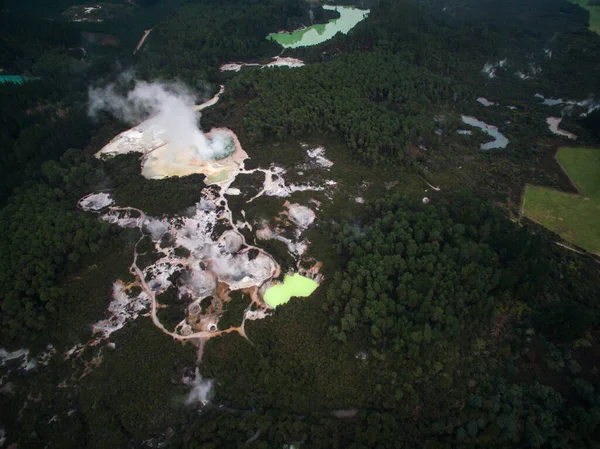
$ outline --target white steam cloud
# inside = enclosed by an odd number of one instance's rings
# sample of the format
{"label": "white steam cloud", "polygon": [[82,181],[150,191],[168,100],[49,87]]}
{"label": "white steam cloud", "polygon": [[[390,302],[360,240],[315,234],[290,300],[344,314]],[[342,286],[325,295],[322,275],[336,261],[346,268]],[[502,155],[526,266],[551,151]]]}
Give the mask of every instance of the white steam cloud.
{"label": "white steam cloud", "polygon": [[[162,132],[162,138],[174,148],[192,149],[197,157],[202,160],[217,159],[226,155],[230,149],[230,139],[226,139],[224,133],[217,133],[209,140],[198,127],[200,114],[194,110],[194,95],[183,85],[175,83],[146,82],[134,80],[132,74],[123,74],[117,82],[104,87],[89,89],[89,98],[88,113],[93,119],[102,111],[109,112],[120,120],[135,126],[147,118],[148,128],[153,128]],[[126,93],[126,86],[133,83],[133,88]]]}
{"label": "white steam cloud", "polygon": [[212,395],[213,381],[210,379],[203,379],[200,374],[198,369],[196,367],[195,375],[194,379],[189,382],[189,384],[192,388],[186,397],[185,402],[186,405],[204,405],[208,403]]}
{"label": "white steam cloud", "polygon": [[159,241],[169,230],[169,224],[165,219],[161,220],[151,217],[147,217],[144,223],[144,227],[146,231],[150,233],[154,241]]}

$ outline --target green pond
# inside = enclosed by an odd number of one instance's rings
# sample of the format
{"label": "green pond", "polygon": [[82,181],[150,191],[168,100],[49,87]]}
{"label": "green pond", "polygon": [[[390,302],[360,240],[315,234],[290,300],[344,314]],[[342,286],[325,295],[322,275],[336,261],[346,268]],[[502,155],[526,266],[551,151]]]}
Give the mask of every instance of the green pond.
{"label": "green pond", "polygon": [[292,276],[286,275],[283,284],[277,284],[267,289],[264,295],[265,302],[270,306],[274,308],[279,305],[287,303],[292,297],[307,297],[318,287],[318,283],[311,279],[300,275],[297,273]]}
{"label": "green pond", "polygon": [[333,19],[326,24],[320,24],[297,30],[291,33],[287,32],[274,33],[267,36],[267,38],[275,41],[285,48],[293,48],[316,45],[332,38],[336,33],[340,32],[346,34],[369,14],[370,10],[361,10],[353,7],[341,6],[330,6],[326,5],[322,7],[325,9],[338,11],[341,16],[337,19]]}

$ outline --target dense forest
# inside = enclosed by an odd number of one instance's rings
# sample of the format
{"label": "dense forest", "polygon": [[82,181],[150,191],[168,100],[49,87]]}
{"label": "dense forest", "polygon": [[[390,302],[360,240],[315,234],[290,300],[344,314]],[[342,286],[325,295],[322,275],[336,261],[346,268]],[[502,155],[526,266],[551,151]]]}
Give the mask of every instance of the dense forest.
{"label": "dense forest", "polygon": [[[371,9],[369,17],[350,32],[317,46],[284,51],[265,35],[329,20],[338,14],[302,0],[150,0],[115,3],[132,12],[100,22],[70,22],[63,13],[78,1],[8,0],[2,13],[1,73],[31,77],[24,85],[1,83],[0,150],[0,274],[1,345],[8,351],[26,347],[34,357],[52,344],[58,354],[47,364],[26,372],[14,359],[0,362],[0,441],[31,448],[268,448],[272,447],[407,448],[569,448],[596,447],[600,437],[600,406],[598,340],[600,281],[597,258],[558,247],[555,235],[530,222],[509,220],[524,184],[533,177],[554,188],[566,182],[552,156],[557,143],[547,129],[544,118],[564,111],[536,103],[534,94],[579,101],[600,93],[600,37],[587,30],[588,12],[564,0],[382,0],[336,1]],[[247,341],[233,332],[208,341],[198,367],[196,347],[167,338],[143,315],[111,336],[112,350],[84,346],[75,358],[64,357],[68,350],[90,339],[90,324],[104,318],[114,280],[130,281],[131,252],[139,234],[109,224],[77,208],[78,199],[93,191],[110,191],[117,203],[138,207],[155,216],[180,214],[196,202],[205,178],[201,175],[150,181],[139,174],[139,153],[100,162],[92,155],[127,125],[105,116],[93,121],[87,115],[88,87],[106,84],[128,68],[143,80],[182,80],[202,98],[226,84],[220,103],[203,113],[202,127],[214,124],[233,128],[251,157],[247,164],[294,164],[298,155],[285,155],[305,140],[325,141],[338,191],[306,234],[312,243],[309,255],[323,262],[324,281],[309,298],[295,298],[266,319],[246,323]],[[511,141],[506,151],[484,153],[477,148],[487,137],[475,129],[472,141],[456,133],[462,113],[499,125]],[[215,380],[211,403],[202,409],[183,405],[189,388],[181,383],[197,367],[203,377]],[[600,110],[583,117],[565,112],[562,126],[577,132],[583,145],[598,145]],[[307,63],[303,68],[244,69],[238,73],[220,73],[219,65],[229,62],[264,62],[277,55],[298,57]],[[219,326],[238,325],[249,298],[236,292]],[[444,185],[422,203],[424,182],[435,177]],[[291,266],[285,245],[271,241],[262,244]],[[247,206],[248,215],[279,206],[273,198]],[[153,29],[142,50],[132,54],[143,30]],[[491,79],[482,67],[508,60]],[[481,95],[501,104],[486,109],[474,101]],[[353,198],[358,185],[367,202],[359,205]]]}
{"label": "dense forest", "polygon": [[[498,5],[484,6],[473,8],[458,2],[440,11],[438,2],[382,1],[372,13],[369,21],[377,26],[359,24],[355,32],[323,45],[319,50],[297,50],[298,55],[320,62],[299,70],[270,72],[248,71],[235,79],[228,94],[231,98],[248,97],[243,127],[250,139],[281,138],[314,132],[333,133],[344,138],[359,162],[381,165],[411,163],[406,157],[411,143],[436,141],[434,114],[449,122],[467,109],[467,102],[487,91],[494,95],[501,95],[505,101],[530,102],[533,95],[539,91],[554,92],[558,95],[572,95],[576,92],[594,92],[598,86],[598,39],[582,39],[585,24],[581,9],[570,7],[570,14],[561,13],[566,1],[547,2],[536,15],[524,15],[527,6],[517,2],[496,11]],[[492,86],[481,72],[484,64],[507,58],[511,70],[500,70],[499,81]],[[544,77],[524,84],[513,74],[519,71],[528,72],[539,63],[543,65]],[[560,47],[549,61],[543,55],[543,45]],[[504,121],[513,119],[509,109],[500,114]],[[519,129],[516,137],[531,130]],[[569,70],[575,60],[578,70]]]}
{"label": "dense forest", "polygon": [[[578,260],[555,249],[548,241],[509,221],[492,207],[462,195],[453,195],[436,207],[401,198],[396,195],[373,202],[352,222],[333,223],[328,232],[343,263],[328,288],[309,300],[299,300],[269,323],[258,323],[248,330],[254,345],[229,337],[208,348],[205,371],[222,382],[215,399],[237,409],[242,421],[215,414],[218,424],[237,431],[221,433],[214,444],[234,447],[253,435],[252,428],[265,429],[267,441],[285,437],[284,441],[300,441],[311,447],[384,447],[400,439],[403,447],[444,447],[449,444],[464,447],[540,447],[553,440],[560,447],[577,447],[595,435],[599,419],[593,376],[582,368],[594,358],[586,332],[598,320],[597,269],[593,260]],[[335,407],[343,410],[358,409],[357,420],[349,424],[327,416]],[[212,447],[192,442],[214,424],[201,423],[198,430],[186,429],[186,447]],[[266,412],[283,403],[306,419]],[[250,378],[242,381],[230,368],[236,366]],[[316,429],[321,426],[339,429],[334,435]],[[551,378],[563,378],[558,390]],[[321,317],[314,309],[326,311]]]}
{"label": "dense forest", "polygon": [[[139,64],[142,76],[151,77],[174,77],[184,80],[191,86],[197,86],[207,79],[216,76],[219,66],[224,63],[234,61],[247,61],[275,54],[279,51],[279,46],[273,42],[265,39],[266,34],[283,29],[292,29],[309,22],[308,10],[304,0],[253,0],[242,2],[232,0],[224,1],[209,0],[201,2],[188,2],[173,15],[157,27],[149,51],[141,53]],[[325,22],[332,16],[331,12],[318,8],[313,15],[313,23]]]}
{"label": "dense forest", "polygon": [[2,13],[3,38],[0,47],[0,67],[7,73],[24,74],[35,79],[22,85],[7,83],[0,84],[0,97],[3,105],[0,120],[0,144],[2,148],[0,171],[0,205],[4,205],[11,192],[25,180],[35,174],[43,162],[49,159],[57,159],[66,149],[85,145],[90,137],[88,122],[83,108],[74,102],[73,86],[81,79],[79,61],[70,56],[68,47],[77,45],[80,34],[67,24],[23,16],[9,17],[7,13]]}
{"label": "dense forest", "polygon": [[90,253],[98,253],[105,240],[118,231],[110,225],[73,210],[73,206],[93,180],[94,172],[94,160],[85,161],[78,150],[71,150],[63,155],[60,162],[49,161],[43,164],[40,181],[28,183],[19,189],[0,212],[3,229],[0,239],[1,254],[2,326],[4,338],[24,338],[30,332],[45,330],[50,326],[54,314],[65,305],[64,297],[68,294],[61,282],[68,263],[77,263],[80,258]]}
{"label": "dense forest", "polygon": [[11,192],[26,180],[36,174],[45,160],[58,158],[69,148],[81,147],[86,144],[90,137],[88,120],[84,109],[80,107],[70,107],[56,103],[46,96],[48,104],[40,104],[38,97],[48,93],[48,89],[36,82],[22,86],[0,85],[0,96],[10,108],[2,108],[2,127],[0,132],[1,146],[7,150],[2,152],[2,162],[0,166],[0,204],[5,204]]}
{"label": "dense forest", "polygon": [[311,132],[333,132],[343,137],[350,151],[363,163],[395,163],[403,160],[410,144],[416,142],[422,136],[432,135],[436,128],[430,110],[442,111],[451,105],[464,100],[467,89],[446,78],[411,63],[410,55],[403,53],[390,55],[380,51],[368,53],[356,53],[341,56],[330,62],[312,65],[302,71],[277,71],[266,74],[256,71],[236,81],[229,96],[246,95],[257,98],[247,103],[244,127],[250,138],[255,139],[298,137]]}

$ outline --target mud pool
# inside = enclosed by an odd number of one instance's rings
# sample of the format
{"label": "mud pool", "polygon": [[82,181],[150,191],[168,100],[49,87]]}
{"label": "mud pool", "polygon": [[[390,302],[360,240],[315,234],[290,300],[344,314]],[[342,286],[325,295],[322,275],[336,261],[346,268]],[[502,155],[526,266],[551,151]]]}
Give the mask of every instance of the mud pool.
{"label": "mud pool", "polygon": [[301,67],[305,65],[303,61],[296,58],[275,56],[272,62],[266,64],[252,63],[240,63],[234,62],[225,64],[220,67],[221,72],[231,71],[238,72],[244,67],[258,67],[262,68],[283,67],[296,68]]}
{"label": "mud pool", "polygon": [[575,140],[579,137],[574,134],[560,128],[559,126],[562,120],[562,117],[548,117],[546,121],[548,125],[550,131],[554,134],[559,136],[566,137],[572,140]]}

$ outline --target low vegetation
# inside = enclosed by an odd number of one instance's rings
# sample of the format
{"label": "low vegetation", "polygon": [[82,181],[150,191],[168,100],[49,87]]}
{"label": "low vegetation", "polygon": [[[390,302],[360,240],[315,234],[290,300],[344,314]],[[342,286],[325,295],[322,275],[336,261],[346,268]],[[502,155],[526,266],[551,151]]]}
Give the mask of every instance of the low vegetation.
{"label": "low vegetation", "polygon": [[568,241],[586,250],[596,254],[600,254],[600,149],[574,148],[559,148],[556,158],[577,188],[580,193],[574,194],[563,192],[554,189],[539,186],[527,185],[524,193],[521,213],[527,217],[546,227]]}
{"label": "low vegetation", "polygon": [[594,32],[600,34],[600,2],[597,0],[570,0],[584,8],[589,12],[589,29]]}
{"label": "low vegetation", "polygon": [[596,254],[600,254],[600,200],[585,198],[578,195],[567,193],[544,187],[526,185],[522,209],[522,213],[527,217],[548,228],[569,242]]}
{"label": "low vegetation", "polygon": [[600,198],[600,148],[577,148],[563,147],[558,149],[556,156],[557,160],[573,182],[582,196],[590,198]]}

